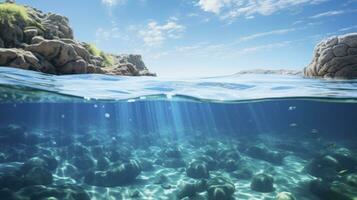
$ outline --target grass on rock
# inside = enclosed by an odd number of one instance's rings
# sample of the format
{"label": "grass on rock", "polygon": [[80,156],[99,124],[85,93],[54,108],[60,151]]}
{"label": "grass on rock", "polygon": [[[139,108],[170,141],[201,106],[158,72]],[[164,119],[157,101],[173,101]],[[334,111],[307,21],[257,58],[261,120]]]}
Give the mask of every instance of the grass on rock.
{"label": "grass on rock", "polygon": [[101,52],[100,56],[102,57],[104,61],[104,65],[108,67],[112,66],[114,64],[114,60],[113,56],[106,54],[103,52]]}
{"label": "grass on rock", "polygon": [[16,22],[17,19],[20,19],[26,22],[26,23],[30,23],[31,21],[31,20],[27,12],[27,10],[24,6],[11,3],[1,3],[0,6],[0,20],[2,23],[6,21],[12,23]]}
{"label": "grass on rock", "polygon": [[95,56],[97,56],[103,58],[104,66],[109,67],[113,65],[114,63],[114,58],[110,55],[107,54],[102,51],[97,47],[93,44],[87,44],[89,45],[85,45],[86,49],[90,52],[89,53]]}

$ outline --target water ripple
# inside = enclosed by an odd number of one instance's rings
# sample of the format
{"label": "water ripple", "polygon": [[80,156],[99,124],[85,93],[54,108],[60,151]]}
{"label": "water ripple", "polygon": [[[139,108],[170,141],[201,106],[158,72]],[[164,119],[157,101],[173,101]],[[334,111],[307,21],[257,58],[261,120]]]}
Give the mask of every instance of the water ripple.
{"label": "water ripple", "polygon": [[244,101],[261,99],[282,98],[323,98],[346,99],[357,99],[357,80],[332,80],[310,79],[297,76],[277,75],[248,74],[217,77],[174,79],[155,77],[132,77],[100,75],[89,74],[79,75],[57,76],[44,74],[36,72],[10,68],[0,67],[0,101],[12,101],[20,99],[24,101],[29,100],[42,101],[75,100],[79,100],[83,99],[88,100],[92,99],[109,101],[114,100],[143,99],[143,97],[170,98],[174,97],[189,98],[197,100],[221,101],[225,102],[234,101]]}

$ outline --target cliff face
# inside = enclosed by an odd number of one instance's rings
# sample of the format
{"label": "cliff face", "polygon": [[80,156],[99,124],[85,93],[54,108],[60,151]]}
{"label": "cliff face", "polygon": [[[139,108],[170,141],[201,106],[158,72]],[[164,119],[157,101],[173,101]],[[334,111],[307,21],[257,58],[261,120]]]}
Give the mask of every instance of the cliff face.
{"label": "cliff face", "polygon": [[155,75],[148,71],[140,55],[115,55],[107,54],[97,49],[92,45],[80,42],[73,38],[73,31],[69,25],[69,21],[66,17],[52,13],[46,13],[31,7],[27,7],[10,3],[2,3],[0,6],[0,65],[44,72],[57,75],[64,74],[99,73],[104,74],[141,76],[142,75]]}

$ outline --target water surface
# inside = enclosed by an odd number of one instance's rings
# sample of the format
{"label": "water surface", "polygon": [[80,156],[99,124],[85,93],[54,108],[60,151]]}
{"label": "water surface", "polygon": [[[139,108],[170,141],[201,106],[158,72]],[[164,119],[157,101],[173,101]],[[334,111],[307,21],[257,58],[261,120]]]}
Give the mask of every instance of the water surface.
{"label": "water surface", "polygon": [[[1,160],[0,174],[12,174],[5,166],[12,166],[26,177],[36,177],[47,188],[55,188],[60,191],[63,185],[79,186],[92,199],[207,199],[215,199],[212,190],[223,187],[226,195],[236,199],[274,199],[278,193],[289,192],[298,199],[327,199],[310,187],[318,178],[328,185],[334,181],[343,186],[334,195],[345,195],[344,188],[353,191],[348,196],[352,198],[356,189],[343,181],[356,173],[357,127],[355,120],[357,116],[357,81],[309,79],[298,76],[276,75],[256,75],[252,74],[202,78],[171,79],[156,77],[120,77],[101,75],[85,75],[55,76],[9,68],[0,68],[0,144]],[[23,172],[23,168],[35,158],[58,163],[53,167],[43,166],[52,176],[52,181],[45,181],[46,176],[35,170]],[[256,176],[263,173],[273,179],[273,187],[264,192],[252,186]],[[19,178],[20,186],[11,189],[15,196],[34,197],[27,189],[35,184]],[[196,185],[197,191],[187,195],[183,190],[190,185]],[[216,185],[215,181],[221,177],[227,182]],[[4,181],[0,189],[6,188],[11,183]],[[228,192],[233,187],[233,193]]]}

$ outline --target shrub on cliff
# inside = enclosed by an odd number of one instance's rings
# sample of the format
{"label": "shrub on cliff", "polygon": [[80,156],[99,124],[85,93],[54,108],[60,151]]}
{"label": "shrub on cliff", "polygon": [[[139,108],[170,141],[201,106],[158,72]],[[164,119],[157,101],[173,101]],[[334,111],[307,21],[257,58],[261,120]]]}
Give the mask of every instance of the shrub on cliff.
{"label": "shrub on cliff", "polygon": [[89,51],[89,53],[95,56],[100,57],[103,59],[104,66],[109,67],[113,65],[114,64],[114,60],[112,56],[107,54],[102,51],[97,47],[93,44],[88,44],[84,46],[86,47],[85,48]]}
{"label": "shrub on cliff", "polygon": [[101,50],[100,50],[93,44],[87,44],[83,46],[85,46],[85,47],[89,52],[91,54],[95,56],[100,56],[101,52]]}
{"label": "shrub on cliff", "polygon": [[110,55],[107,54],[103,52],[102,51],[100,55],[103,59],[103,62],[106,67],[109,67],[113,65],[114,63],[114,58]]}
{"label": "shrub on cliff", "polygon": [[20,19],[28,23],[32,22],[31,21],[28,15],[27,10],[24,6],[19,5],[10,3],[1,3],[0,6],[0,20],[3,24],[6,21],[13,23],[18,19]]}
{"label": "shrub on cliff", "polygon": [[7,24],[11,26],[12,28],[13,24],[18,24],[22,22],[23,29],[24,27],[25,26],[32,26],[37,28],[43,31],[45,30],[43,26],[39,23],[33,20],[28,13],[27,7],[13,3],[0,3],[0,23],[3,24]]}

